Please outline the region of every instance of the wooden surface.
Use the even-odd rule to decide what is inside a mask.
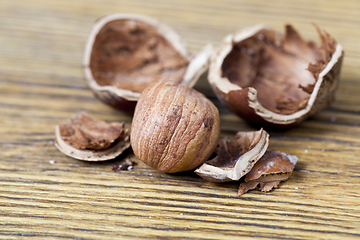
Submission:
[[[284,0],[267,1],[201,0],[172,1],[166,0],[134,0],[130,1],[108,0],[101,1],[79,0],[46,1],[42,0],[0,0],[0,239],[40,238],[65,239],[116,239],[137,238],[232,239],[236,238],[315,239],[360,239],[360,103],[360,0],[329,1],[325,0],[288,1]],[[217,184],[209,183],[190,173],[168,175],[153,170],[141,163],[132,171],[114,172],[111,167],[115,163],[120,163],[122,158],[105,163],[90,163],[74,160],[63,155],[53,145],[55,125],[84,109],[91,115],[107,121],[125,121],[130,128],[131,116],[112,109],[95,99],[85,84],[81,69],[81,63],[84,44],[94,21],[103,14],[125,12],[143,14],[157,18],[175,28],[194,52],[209,42],[217,46],[224,36],[243,27],[258,23],[263,23],[281,31],[285,23],[291,23],[307,38],[318,39],[312,23],[316,23],[335,37],[345,50],[345,56],[341,82],[336,102],[330,107],[290,131],[270,132],[270,148],[298,155],[299,161],[293,175],[277,189],[269,193],[253,191],[236,198],[238,183]],[[233,136],[238,130],[255,130],[224,108],[216,99],[211,98],[220,109],[223,135]],[[209,96],[214,96],[206,84],[206,75],[196,87]],[[128,150],[124,156],[137,160]]]

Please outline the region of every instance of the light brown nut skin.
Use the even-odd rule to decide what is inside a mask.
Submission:
[[[131,137],[131,145],[136,156],[146,164],[163,172],[171,173],[185,171],[194,169],[208,159],[213,152],[218,143],[220,132],[220,120],[218,110],[209,99],[200,93],[184,85],[171,82],[160,82],[146,88],[143,92],[136,106],[132,124]]]

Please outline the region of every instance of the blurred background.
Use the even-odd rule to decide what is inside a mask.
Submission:
[[[335,37],[337,41],[343,45],[346,55],[342,74],[344,78],[350,78],[354,75],[360,75],[359,61],[360,53],[360,31],[355,31],[360,28],[360,4],[359,0],[347,1],[309,0],[295,1],[276,0],[270,1],[255,0],[251,1],[237,0],[183,0],[179,1],[165,0],[133,0],[129,1],[119,0],[64,0],[60,1],[48,0],[13,0],[0,0],[0,70],[3,75],[7,65],[11,64],[15,74],[26,74],[30,72],[59,74],[82,75],[80,67],[84,43],[95,20],[103,15],[117,12],[142,14],[154,17],[171,26],[181,35],[192,51],[196,51],[209,42],[216,46],[226,35],[247,26],[262,23],[282,32],[286,23],[292,23],[305,38],[317,39],[317,34],[312,24],[315,23]]]
[[[360,127],[360,0],[263,0],[48,0],[0,0],[0,220],[0,236],[14,237],[23,236],[51,236],[76,239],[118,239],[122,237],[165,238],[200,238],[233,239],[240,236],[250,237],[285,238],[288,233],[291,239],[353,239],[360,236],[359,179]],[[271,133],[270,148],[298,155],[299,161],[291,178],[277,190],[267,194],[256,192],[241,198],[236,197],[238,182],[221,185],[208,183],[192,175],[168,175],[152,169],[139,162],[133,172],[117,173],[111,170],[113,162],[91,163],[74,160],[62,154],[54,147],[54,127],[79,111],[87,111],[90,115],[106,121],[124,121],[129,128],[132,118],[104,104],[96,99],[86,85],[82,73],[82,59],[85,43],[95,20],[104,15],[113,13],[130,13],[146,15],[157,19],[175,29],[194,53],[210,42],[216,47],[225,36],[247,26],[261,23],[282,32],[285,24],[292,24],[306,39],[319,40],[313,23],[329,33],[342,45],[345,52],[340,85],[336,100],[330,107],[288,131]],[[210,98],[220,107],[223,135],[234,135],[237,131],[253,129],[236,115],[231,113],[214,98]],[[197,86],[208,96],[214,94],[208,89],[205,73]],[[126,156],[133,157],[130,150]]]

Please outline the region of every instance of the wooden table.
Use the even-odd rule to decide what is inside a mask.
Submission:
[[[42,0],[0,0],[0,228],[0,239],[40,238],[65,239],[124,239],[128,238],[187,239],[233,239],[237,238],[314,239],[360,239],[360,126],[360,0],[331,1],[321,0],[288,1],[282,0],[267,1],[203,0],[172,1],[168,0],[134,0],[130,1],[108,0],[64,0],[60,1]],[[111,165],[122,162],[122,158],[102,163],[89,163],[72,159],[59,152],[54,145],[54,127],[77,112],[84,110],[93,116],[106,121],[124,121],[130,129],[131,116],[111,108],[96,100],[84,82],[81,67],[83,48],[89,32],[95,20],[101,15],[117,12],[137,13],[155,17],[176,29],[194,53],[210,41],[217,46],[224,36],[248,25],[263,23],[281,32],[285,23],[292,23],[307,39],[318,39],[312,23],[316,23],[336,38],[346,51],[336,103],[290,131],[270,132],[270,148],[297,155],[299,160],[293,175],[277,189],[268,193],[252,191],[240,197],[236,196],[238,183],[217,184],[209,183],[190,173],[174,174],[163,174],[140,163],[131,171],[114,172]],[[238,131],[255,129],[230,112],[217,101],[208,86],[204,74],[196,88],[208,95],[220,109],[222,125],[222,136],[232,136]],[[130,150],[122,156],[137,160]]]

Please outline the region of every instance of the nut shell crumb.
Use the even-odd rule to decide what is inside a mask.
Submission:
[[[136,166],[138,163],[135,161],[133,161],[128,158],[126,158],[125,161],[118,165],[114,164],[112,168],[112,170],[116,172],[119,171],[126,171],[133,170],[134,166]]]

